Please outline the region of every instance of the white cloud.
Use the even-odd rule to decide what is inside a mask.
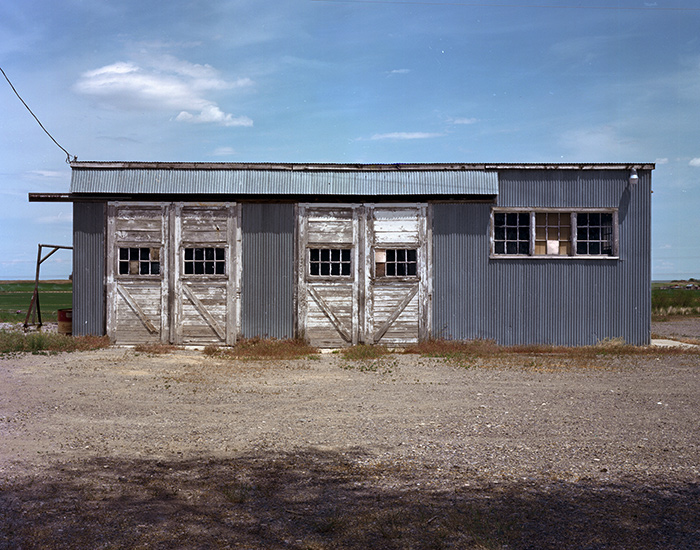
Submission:
[[[193,64],[168,55],[144,56],[140,63],[130,62],[119,62],[83,73],[73,88],[79,93],[92,97],[110,107],[127,110],[144,110],[175,111],[179,112],[175,120],[197,123],[215,123],[227,126],[252,126],[253,122],[250,118],[243,116],[236,117],[229,113],[223,112],[217,103],[206,97],[207,92],[245,88],[252,85],[250,78],[242,78],[232,81],[223,80],[217,70],[208,65]]]
[[[669,163],[669,159],[667,158],[658,158],[655,160],[655,164],[660,165],[668,164]]]
[[[459,118],[452,120],[453,124],[466,125],[474,124],[479,121],[478,120],[477,118]]]
[[[186,111],[180,112],[176,118],[177,121],[182,121],[194,123],[211,123],[209,122],[219,123],[225,126],[253,126],[253,120],[245,116],[238,117],[234,117],[230,114],[225,113],[220,110],[218,106],[214,105],[208,105],[202,109],[198,115],[193,115]]]
[[[410,69],[395,69],[390,71],[389,70],[389,75],[406,74],[407,74],[411,72]]]
[[[690,160],[689,165],[695,167],[700,167],[700,157],[697,157]]]
[[[219,147],[214,150],[212,154],[214,156],[233,156],[237,154],[237,152],[231,147],[223,146],[225,147]]]
[[[444,134],[437,133],[415,132],[392,132],[394,133],[376,134],[369,139],[374,140],[402,140],[423,139],[427,139],[436,137],[440,137]]]

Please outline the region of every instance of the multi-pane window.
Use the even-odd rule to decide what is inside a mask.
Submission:
[[[189,247],[184,249],[184,275],[226,275],[226,269],[225,248],[221,247]]]
[[[568,212],[563,213],[559,212],[539,212],[535,214],[535,255],[570,255],[571,251],[571,214]]]
[[[160,275],[160,247],[119,247],[119,255],[118,270],[120,275]]]
[[[526,212],[495,212],[493,220],[494,228],[494,254],[525,255],[529,254],[530,244],[530,215]]]
[[[316,248],[311,248],[309,251],[309,274],[313,276],[350,276],[352,272],[351,269],[351,249],[347,248],[342,249]]]
[[[599,255],[613,255],[613,215],[610,213],[579,213],[577,216],[577,235],[576,254]]]
[[[415,277],[417,274],[417,249],[375,249],[375,277]]]
[[[528,211],[523,209],[511,212],[498,209],[493,211],[492,226],[492,252],[495,256],[574,257],[606,256],[615,258],[618,254],[617,245],[617,212],[585,210],[579,211],[553,209]]]

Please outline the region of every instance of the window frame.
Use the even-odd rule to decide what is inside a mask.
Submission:
[[[229,278],[230,262],[228,245],[220,242],[212,243],[195,243],[190,242],[186,243],[182,243],[180,247],[180,276],[188,280],[195,279],[220,279],[224,280]],[[186,273],[186,265],[189,261],[194,266],[197,261],[207,263],[206,256],[204,260],[186,260],[185,256],[188,249],[193,251],[193,255],[195,249],[222,249],[224,258],[221,260],[214,260],[216,270],[216,263],[224,262],[224,273]]]
[[[115,269],[114,274],[117,279],[126,280],[162,280],[164,276],[165,264],[163,260],[164,250],[164,245],[160,243],[131,242],[123,241],[115,243]],[[136,274],[120,272],[120,264],[125,261],[121,259],[121,249],[140,249],[158,250],[158,273],[150,273],[146,274],[140,273]],[[142,261],[146,261],[150,264],[157,262],[151,258],[152,253],[149,251],[149,260],[143,260],[139,259],[139,265]],[[134,261],[129,258],[129,262]]]
[[[588,260],[619,260],[619,221],[617,208],[594,208],[590,207],[578,208],[554,208],[538,207],[534,208],[518,207],[493,207],[490,212],[489,241],[489,259],[523,259],[546,260],[569,260],[573,259]],[[529,254],[504,254],[495,252],[495,222],[494,217],[495,213],[528,213],[530,217],[529,238]],[[577,214],[585,214],[612,214],[612,254],[577,254]],[[570,221],[569,254],[535,254],[536,226],[536,214],[570,214]]]
[[[382,245],[372,247],[371,252],[371,273],[374,280],[386,282],[411,282],[420,280],[420,267],[421,263],[420,252],[420,246],[408,244],[394,245]],[[377,268],[378,263],[384,265],[386,271],[386,265],[392,263],[395,265],[402,264],[406,265],[407,268],[409,264],[415,264],[415,274],[396,275],[378,274]],[[385,254],[389,251],[399,252],[403,250],[406,254],[406,260],[401,260],[396,259],[392,261],[377,262],[377,253],[381,251]],[[415,252],[415,261],[408,260],[408,251]]]
[[[342,282],[354,281],[355,277],[356,263],[357,260],[355,252],[355,246],[348,243],[336,244],[331,244],[326,243],[322,244],[308,244],[305,250],[305,264],[304,269],[307,280],[318,281],[344,281]],[[340,250],[341,258],[338,264],[349,263],[350,271],[347,275],[340,274],[336,275],[330,274],[325,275],[321,274],[315,275],[311,273],[311,250],[330,250]],[[342,259],[342,250],[349,250],[350,254],[350,261],[345,263]],[[329,265],[332,265],[333,261],[329,260]],[[323,261],[320,259],[319,264]]]

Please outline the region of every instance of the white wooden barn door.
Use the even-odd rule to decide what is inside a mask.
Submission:
[[[116,343],[169,342],[168,284],[167,271],[169,249],[166,245],[168,236],[168,206],[164,204],[110,203],[108,207],[108,230],[107,281],[108,302],[107,315],[107,334]]]
[[[329,347],[360,343],[408,344],[427,337],[429,329],[429,274],[428,270],[429,240],[427,225],[428,208],[426,204],[395,205],[359,204],[319,205],[301,204],[298,211],[299,229],[298,264],[298,319],[300,335],[316,346]]]
[[[388,206],[372,205],[367,207],[366,245],[369,255],[366,269],[365,342],[399,345],[413,343],[427,337],[429,278],[426,259],[428,255],[427,216],[427,205]]]
[[[319,206],[303,204],[298,206],[299,220],[298,271],[299,275],[298,303],[299,327],[300,335],[314,345],[324,347],[336,347],[358,343],[360,272],[358,267],[360,256],[358,245],[360,241],[360,205],[350,205]]]
[[[239,263],[237,259],[240,239],[238,207],[233,203],[115,203],[108,204],[107,333],[114,342],[130,344],[154,342],[182,344],[235,344],[239,317],[238,300]]]
[[[236,255],[238,235],[235,208],[232,204],[205,204],[195,205],[176,203],[174,210],[174,233],[175,252],[173,294],[172,339],[175,343],[232,345],[235,341],[236,297],[235,277],[237,268]]]

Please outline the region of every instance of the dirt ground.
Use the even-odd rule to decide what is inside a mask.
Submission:
[[[25,354],[0,359],[0,549],[65,548],[417,548],[700,549],[700,353],[662,351],[648,355],[604,354],[589,360],[530,355],[492,365],[393,354],[371,362],[351,362],[334,353],[296,361],[252,362],[226,360],[184,350],[158,357],[119,348],[50,356]]]

